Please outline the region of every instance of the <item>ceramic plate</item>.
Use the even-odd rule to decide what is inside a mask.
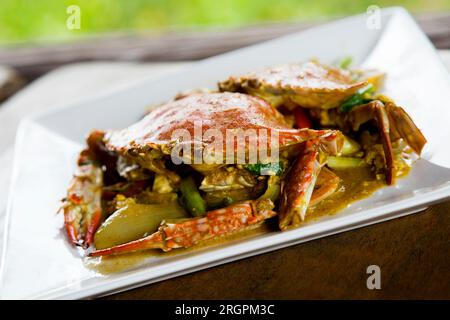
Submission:
[[[405,215],[423,209],[429,204],[447,199],[450,195],[450,150],[441,142],[450,140],[450,118],[447,105],[450,100],[450,77],[429,41],[407,12],[399,8],[384,9],[378,17],[364,15],[352,17],[198,62],[192,67],[157,80],[148,80],[116,92],[43,114],[33,116],[23,121],[18,132],[13,177],[8,208],[1,272],[1,298],[65,298],[76,299],[108,294],[162,280],[220,264]],[[291,231],[262,233],[214,246],[200,248],[173,255],[159,255],[146,258],[130,270],[110,275],[102,275],[84,265],[76,249],[69,246],[62,233],[62,216],[55,214],[73,172],[77,154],[82,146],[84,137],[92,128],[122,128],[138,120],[148,104],[164,102],[180,91],[200,87],[214,88],[218,80],[263,66],[281,63],[303,61],[315,57],[324,62],[332,62],[346,56],[352,56],[357,65],[384,70],[388,75],[385,91],[410,113],[429,141],[422,159],[417,162],[409,175],[394,186],[382,188],[371,197],[354,203],[337,215],[330,216]]]

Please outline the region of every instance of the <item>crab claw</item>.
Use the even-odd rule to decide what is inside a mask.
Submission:
[[[76,245],[80,245],[87,247],[92,243],[94,234],[100,224],[102,216],[101,200],[102,194],[103,176],[103,172],[101,168],[93,162],[87,162],[90,157],[89,152],[86,150],[81,153],[77,172],[74,176],[70,185],[67,196],[63,201],[62,209],[64,213],[64,220],[66,232],[70,241]]]
[[[200,242],[239,232],[258,225],[267,219],[277,214],[272,210],[274,206],[271,200],[265,199],[263,200],[248,201],[240,203],[221,209],[210,211],[203,217],[167,222],[163,221],[158,231],[144,238],[113,247],[92,252],[89,256],[101,256],[126,253],[150,249],[161,249],[165,251],[169,251],[176,248],[188,248]]]
[[[344,135],[340,131],[336,130],[328,130],[330,129],[319,130],[305,128],[301,129],[284,130],[279,131],[279,137],[280,145],[285,146],[292,144],[296,144],[305,142],[311,140],[320,140],[320,148],[329,154],[337,154],[341,149],[343,145],[344,141]]]
[[[315,188],[311,197],[310,201],[309,206],[313,206],[317,204],[323,200],[327,198],[335,192],[339,186],[341,179],[334,173],[326,167],[323,167],[320,172],[316,181]]]
[[[354,108],[348,115],[348,119],[353,130],[357,131],[362,124],[370,120],[375,120],[378,126],[383,146],[386,164],[386,181],[388,185],[392,185],[395,177],[395,170],[394,155],[391,142],[403,138],[419,156],[426,142],[425,138],[409,116],[401,107],[396,106],[390,102],[384,103],[378,100],[374,100],[366,104]]]
[[[423,134],[403,108],[397,106],[390,102],[385,105],[389,117],[391,129],[391,140],[394,141],[399,138],[403,138],[418,156],[421,154],[423,148],[427,141]]]
[[[386,183],[389,185],[393,184],[395,175],[395,171],[394,156],[390,136],[390,123],[388,113],[383,103],[377,99],[366,104],[355,107],[348,115],[348,120],[354,131],[358,131],[359,127],[363,124],[371,120],[375,120],[379,129],[380,136],[381,136],[386,164]]]
[[[328,130],[322,130],[327,133],[318,138],[306,141],[301,153],[289,171],[286,181],[282,186],[282,194],[280,204],[279,227],[282,230],[299,225],[305,218],[307,209],[312,199],[315,204],[329,196],[335,191],[339,184],[340,179],[329,170],[326,170],[323,175],[326,179],[330,179],[325,187],[323,182],[318,190],[314,190],[316,182],[323,166],[326,163],[327,155],[334,155],[339,154],[343,146],[344,141],[344,137],[342,133],[338,131]]]
[[[314,189],[315,183],[321,168],[325,162],[319,149],[320,143],[318,139],[305,142],[304,149],[289,172],[286,183],[282,185],[282,193],[280,205],[279,224],[280,229],[282,230],[299,225],[305,218],[306,212]]]

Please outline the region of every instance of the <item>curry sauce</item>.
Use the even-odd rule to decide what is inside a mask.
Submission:
[[[384,180],[379,180],[374,177],[374,174],[369,167],[356,167],[358,168],[333,170],[340,178],[341,180],[339,189],[333,194],[320,202],[314,207],[308,209],[307,213],[306,220],[314,220],[323,216],[333,214],[345,208],[351,203],[369,196],[381,187],[386,185]]]
[[[158,250],[150,250],[119,255],[107,256],[95,258],[85,258],[84,262],[87,267],[102,274],[110,274],[134,268],[147,263],[157,263],[163,259],[178,256],[186,255],[194,251],[222,244],[226,242],[229,243],[246,240],[265,233],[277,231],[276,227],[270,223],[264,223],[254,228],[216,239],[205,241],[193,247],[184,249],[179,249],[169,252],[165,252]],[[377,190],[385,185],[385,181],[376,179],[369,167],[361,167],[359,168],[332,170],[339,176],[341,180],[339,189],[332,195],[326,199],[320,202],[314,207],[308,209],[305,222],[318,220],[322,217],[334,214],[343,209],[353,202],[367,197]],[[301,233],[301,226],[299,230]]]

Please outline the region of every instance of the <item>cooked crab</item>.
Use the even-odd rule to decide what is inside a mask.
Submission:
[[[165,251],[194,245],[200,242],[252,228],[277,214],[279,227],[283,230],[300,225],[305,219],[306,214],[329,198],[344,186],[334,170],[371,165],[378,178],[392,185],[395,177],[408,171],[410,150],[420,155],[426,139],[403,109],[386,97],[375,92],[381,86],[384,75],[378,72],[352,71],[313,62],[285,65],[266,69],[239,77],[231,77],[218,85],[222,93],[200,92],[183,94],[151,111],[139,122],[123,130],[105,131],[92,131],[87,140],[87,148],[80,153],[77,170],[63,204],[66,231],[71,242],[86,247],[94,244],[96,250],[89,255],[99,256],[158,248]]]
[[[366,81],[355,81],[350,73],[341,69],[324,66],[314,61],[304,63],[280,65],[269,68],[263,69],[240,76],[232,76],[219,84],[220,91],[243,92],[261,97],[267,100],[273,105],[277,107],[287,101],[291,101],[306,108],[322,108],[327,109],[337,107],[346,99],[355,93],[366,85]]]
[[[165,195],[181,194],[184,207],[195,217],[177,222],[162,221],[158,232],[139,240],[95,252],[91,255],[103,255],[155,248],[169,249],[189,246],[204,240],[242,230],[260,223],[276,214],[273,210],[281,189],[284,198],[289,197],[292,202],[282,201],[279,217],[281,229],[296,226],[303,219],[310,200],[319,201],[336,190],[336,185],[322,186],[317,197],[313,196],[314,183],[328,157],[340,153],[344,142],[342,134],[336,130],[294,129],[285,123],[284,116],[263,99],[245,94],[228,92],[191,94],[163,105],[149,113],[140,121],[126,129],[114,131],[93,131],[88,138],[88,148],[81,153],[78,165],[80,173],[75,176],[63,204],[67,234],[72,243],[87,247],[92,244],[94,232],[109,213],[114,212],[113,216],[125,210],[122,196],[132,197],[132,201],[125,204],[139,208],[140,204],[156,201],[154,194]],[[240,142],[235,135],[237,130],[257,133]],[[256,162],[251,162],[251,146],[255,147],[258,155]],[[280,154],[279,162],[270,162],[269,154]],[[222,195],[224,202],[205,202],[205,199],[216,199]],[[286,168],[293,167],[280,177],[281,162]],[[242,141],[245,146],[243,154],[238,155]],[[171,201],[169,196],[160,201]],[[230,153],[230,147],[232,158],[224,157]],[[268,153],[260,153],[265,147]],[[256,171],[255,176],[248,173]]]
[[[427,140],[404,110],[385,97],[374,92],[382,86],[384,74],[374,71],[351,71],[336,67],[322,65],[315,61],[304,63],[289,64],[266,68],[237,77],[232,76],[218,84],[221,91],[242,92],[263,98],[273,105],[294,114],[297,127],[311,127],[311,121],[310,117],[319,122],[322,127],[336,127],[346,132],[358,132],[363,125],[371,121],[377,126],[381,143],[383,147],[384,173],[387,184],[393,184],[396,175],[403,171],[398,169],[399,164],[395,162],[392,144],[402,138],[412,149],[419,156]]]

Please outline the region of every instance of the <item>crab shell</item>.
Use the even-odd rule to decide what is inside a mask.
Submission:
[[[151,112],[139,122],[123,130],[107,132],[104,139],[108,150],[136,159],[148,156],[152,151],[157,151],[168,156],[174,147],[182,143],[196,145],[206,148],[216,142],[207,132],[211,129],[224,137],[222,147],[226,147],[226,138],[237,130],[254,130],[258,133],[256,142],[258,149],[262,146],[259,133],[263,128],[268,141],[264,140],[266,146],[272,134],[276,133],[279,148],[326,135],[332,130],[300,130],[290,128],[285,122],[282,115],[266,101],[257,97],[239,93],[223,92],[225,93],[208,93],[192,94],[159,107]],[[187,139],[180,140],[176,134],[179,130],[189,134]],[[236,149],[238,143],[234,141],[233,144]]]
[[[241,76],[236,77],[232,76],[226,80],[218,84],[220,91],[243,92],[261,97],[269,101],[276,107],[281,104],[290,101],[307,108],[314,108],[329,109],[337,107],[344,101],[355,93],[359,89],[367,85],[367,81],[355,81],[349,71],[322,65],[314,61],[303,63],[281,65],[267,68]]]

